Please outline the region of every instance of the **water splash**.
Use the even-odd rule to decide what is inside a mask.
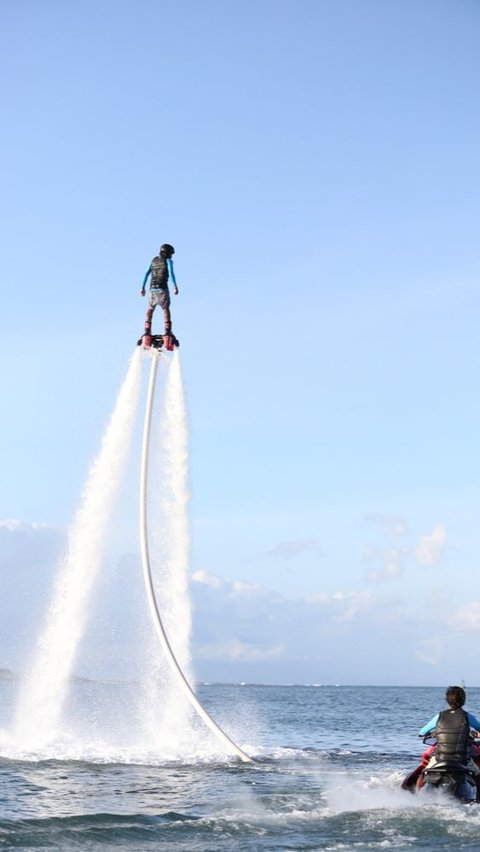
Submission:
[[[213,719],[195,694],[178,659],[179,651],[174,648],[166,632],[159,606],[151,565],[147,516],[148,469],[150,454],[150,440],[155,382],[158,363],[155,356],[152,365],[146,406],[141,471],[140,531],[144,577],[151,615],[161,645],[179,686],[198,715],[209,729],[229,751],[233,751],[244,762],[251,762],[252,758],[240,749]],[[188,542],[188,529],[186,523],[186,502],[188,493],[184,478],[186,468],[186,447],[182,441],[178,446],[170,440],[170,453],[169,458],[173,460],[172,470],[161,492],[165,494],[168,501],[167,482],[173,492],[168,503],[170,507],[166,528],[172,534],[169,548],[177,559],[189,553],[184,547]],[[167,407],[172,409],[172,423],[176,425],[176,417],[184,411],[183,389],[179,370],[171,372],[174,379],[168,383],[173,392],[166,394]],[[179,572],[175,559],[172,566],[169,586],[174,585],[171,578],[180,576],[182,584],[186,576],[187,559],[183,571]],[[178,716],[177,699],[175,701],[173,718],[178,729]],[[188,613],[187,626],[189,634],[189,606],[183,607],[182,614]],[[178,400],[181,408],[177,411],[175,404]],[[185,627],[185,619],[181,618],[181,627]],[[179,587],[177,583],[177,600]],[[180,621],[177,616],[176,625]]]
[[[149,498],[152,506],[149,527],[152,544],[152,563],[155,592],[162,614],[163,623],[178,662],[187,679],[191,681],[190,637],[191,631],[191,608],[188,584],[190,541],[188,505],[190,495],[188,484],[188,430],[186,406],[179,354],[175,352],[169,366],[165,389],[157,416],[156,454],[154,454]],[[150,676],[146,683],[142,711],[149,737],[161,747],[175,740],[180,745],[190,727],[191,711],[157,643],[150,651]]]
[[[17,709],[14,737],[24,745],[30,743],[35,747],[42,747],[55,736],[78,646],[84,631],[92,587],[101,565],[105,542],[105,533],[125,462],[134,423],[140,388],[141,368],[140,351],[135,351],[108,426],[104,435],[100,452],[89,473],[79,509],[70,530],[66,554],[60,564],[46,626],[37,646],[34,662],[21,687]]]
[[[190,680],[190,649],[191,613],[188,583],[188,572],[190,549],[190,540],[188,506],[190,495],[188,483],[188,431],[185,399],[179,355],[175,353],[169,372],[164,398],[163,413],[159,423],[160,464],[163,471],[165,487],[161,495],[161,515],[164,519],[166,546],[163,558],[163,592],[167,608],[166,623],[167,632],[176,650],[176,655],[185,674]]]
[[[190,653],[191,613],[188,579],[190,543],[188,508],[188,432],[186,404],[178,352],[171,357],[136,350],[102,443],[101,451],[89,474],[81,505],[71,528],[66,555],[60,564],[46,626],[37,647],[33,667],[22,685],[10,747],[35,756],[82,755],[143,755],[150,760],[156,756],[207,758],[219,748],[203,730],[199,738],[199,720],[192,716],[192,705],[210,730],[243,760],[251,761],[210,717],[189,687],[192,679]],[[141,534],[142,548],[151,537],[153,559],[147,558],[149,584],[165,645],[160,647],[146,610],[135,623],[135,636],[129,647],[137,647],[139,654],[136,676],[145,685],[141,690],[137,680],[119,692],[113,681],[111,693],[95,680],[81,685],[71,678],[89,612],[96,601],[92,596],[93,585],[103,565],[112,512],[126,466],[128,451],[134,447],[136,414],[142,381],[142,365],[148,360],[152,366],[147,401],[141,473]],[[157,425],[152,455],[145,453],[145,433],[150,437],[158,364],[162,365],[163,382],[155,413]],[[138,493],[135,488],[125,488],[129,501]],[[150,504],[148,532],[146,528],[146,502]]]

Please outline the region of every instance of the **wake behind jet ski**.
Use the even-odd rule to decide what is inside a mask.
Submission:
[[[467,695],[462,687],[448,687],[446,694],[448,709],[437,714],[418,732],[425,742],[433,739],[435,744],[423,754],[420,765],[403,780],[402,788],[411,792],[428,792],[434,789],[441,789],[463,802],[471,803],[480,801],[480,747],[476,745],[475,737],[480,731],[480,723],[473,714],[462,709]]]
[[[179,342],[173,333],[170,310],[170,295],[168,283],[171,278],[174,286],[174,294],[178,296],[179,292],[174,273],[172,257],[175,252],[174,246],[167,244],[163,244],[160,249],[159,254],[153,258],[144,278],[140,293],[144,297],[147,280],[151,275],[149,298],[149,306],[146,314],[144,335],[138,340],[138,345],[142,345],[146,349],[153,347],[158,349],[164,346],[168,351],[172,351],[179,346]],[[165,331],[163,335],[152,335],[152,319],[156,306],[161,306],[164,315]]]

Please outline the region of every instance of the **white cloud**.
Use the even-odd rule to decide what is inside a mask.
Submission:
[[[26,532],[44,530],[46,531],[52,529],[49,525],[45,523],[31,522],[31,523],[12,518],[8,518],[0,521],[0,530],[6,530],[9,532]]]
[[[332,597],[333,602],[341,605],[342,609],[337,616],[341,622],[350,622],[354,620],[358,614],[376,609],[385,610],[385,609],[397,606],[400,600],[397,596],[392,596],[376,595],[370,590],[362,590],[358,591],[338,591]]]
[[[264,588],[258,585],[240,580],[234,580],[232,586],[232,594],[239,596],[247,596],[251,597],[262,596],[270,592]]]
[[[236,639],[232,639],[227,641],[209,645],[201,646],[197,647],[197,656],[201,658],[240,661],[262,661],[281,657],[285,651],[285,647],[283,643],[263,648]]]
[[[369,513],[365,518],[378,526],[390,537],[400,537],[406,535],[408,531],[408,527],[404,518],[396,515],[379,513]]]
[[[323,554],[320,542],[316,539],[298,539],[296,540],[286,541],[278,544],[267,553],[271,556],[287,559],[291,559],[305,552],[312,552],[321,557]]]
[[[424,640],[414,652],[415,657],[433,667],[438,667],[444,659],[444,643],[442,639],[438,637],[429,639]]]
[[[192,573],[191,578],[193,582],[199,584],[204,585],[212,589],[218,589],[223,586],[225,581],[213,574],[204,569],[200,569]]]
[[[408,548],[399,548],[395,547],[385,548],[379,548],[372,545],[367,545],[364,550],[364,561],[369,562],[378,562],[381,566],[376,569],[372,569],[367,575],[367,582],[377,582],[401,577],[404,573],[405,569],[405,563],[412,551]]]
[[[192,656],[198,663],[197,675],[206,679],[270,680],[275,679],[358,682],[367,676],[377,682],[399,676],[399,681],[406,682],[417,673],[417,681],[425,673],[425,666],[445,665],[439,640],[424,641],[426,619],[432,615],[432,600],[425,609],[414,596],[387,595],[383,588],[352,583],[350,587],[332,587],[332,575],[316,595],[302,595],[300,586],[295,596],[289,597],[256,582],[222,577],[203,569],[192,573],[190,589],[193,607]],[[4,593],[0,609],[0,666],[18,667],[36,639],[44,605],[50,600],[52,581],[64,541],[63,535],[45,525],[26,524],[15,519],[0,521],[0,568]],[[108,586],[106,625],[121,623],[123,632],[115,633],[114,642],[135,645],[137,609],[132,616],[132,594],[137,595],[138,612],[144,616],[144,593],[135,556],[131,567],[121,567],[124,583]],[[447,648],[449,655],[462,653],[463,631],[480,632],[480,602],[468,601],[469,589],[457,589],[457,611],[448,614],[449,597],[439,597],[431,624],[450,628],[449,636],[458,644]],[[383,573],[381,579],[397,576],[402,570],[403,560],[414,559],[414,548],[370,548],[364,554],[372,569]],[[437,558],[446,538],[443,527],[436,527],[429,535],[422,537],[422,558]],[[100,651],[94,635],[91,645],[92,660]],[[468,643],[473,660],[475,643]],[[122,595],[117,586],[130,590]],[[412,658],[412,644],[417,650]]]
[[[22,525],[22,521],[15,519],[9,519],[11,518],[0,521],[0,529],[5,529],[11,531],[18,530]]]
[[[207,571],[206,569],[201,569],[192,573],[191,576],[193,583],[215,590],[225,589],[228,595],[233,597],[250,596],[261,596],[271,593],[266,588],[259,585],[241,580],[227,580]]]
[[[384,548],[369,544],[365,546],[363,556],[364,562],[377,563],[377,567],[371,568],[366,577],[367,582],[383,582],[388,580],[397,579],[403,576],[409,562],[427,566],[434,566],[440,563],[444,552],[447,539],[447,535],[444,525],[438,524],[429,533],[419,536],[416,544],[412,546],[393,546]],[[384,517],[386,526],[392,528],[395,520],[392,516],[373,516],[376,522],[383,524]],[[402,526],[402,522],[398,518],[397,535],[406,533],[406,525]]]
[[[450,627],[458,631],[465,632],[480,632],[480,601],[472,601],[463,606],[458,608],[447,618],[447,622]]]
[[[415,558],[419,565],[432,566],[437,565],[441,560],[447,539],[447,534],[444,525],[438,525],[433,528],[431,532],[425,535],[419,537],[418,543],[415,549]]]
[[[329,682],[359,682],[363,677],[378,678],[374,671],[381,667],[387,671],[387,678],[392,678],[391,655],[411,660],[410,653],[397,636],[403,636],[402,615],[403,600],[398,596],[381,593],[371,588],[343,589],[306,596],[286,597],[268,588],[225,578],[223,585],[214,588],[203,583],[191,584],[194,599],[193,620],[193,661],[198,660],[197,675],[206,680],[226,679],[305,682],[311,680]],[[245,594],[234,594],[239,588],[248,590]]]

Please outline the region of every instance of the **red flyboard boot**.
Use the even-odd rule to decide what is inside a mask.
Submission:
[[[172,331],[171,324],[167,321],[165,322],[164,343],[165,348],[169,351],[174,351],[175,346],[179,347],[179,343]]]
[[[147,316],[145,324],[145,329],[144,334],[142,338],[142,345],[144,349],[151,348],[152,344],[151,323],[151,310],[147,311]]]

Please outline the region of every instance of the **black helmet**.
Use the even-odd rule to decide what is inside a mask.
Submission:
[[[173,246],[169,244],[163,244],[160,248],[160,254],[161,254],[167,258],[171,258],[175,252],[175,250]]]

